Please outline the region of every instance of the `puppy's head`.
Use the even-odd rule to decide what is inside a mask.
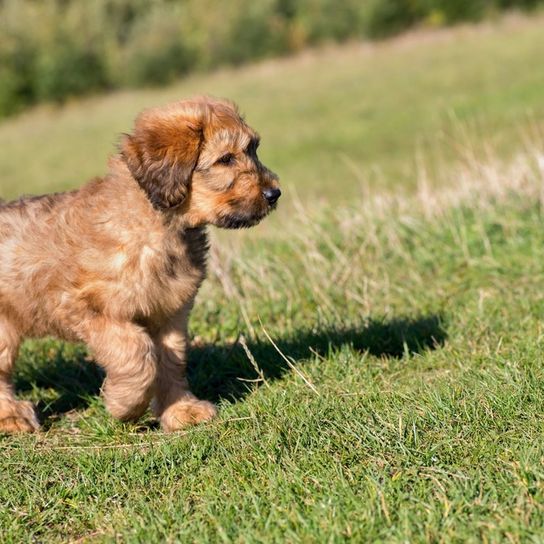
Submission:
[[[277,176],[265,167],[258,159],[257,152],[260,137],[243,121],[234,103],[208,98],[197,98],[192,100],[178,102],[165,107],[146,111],[137,118],[133,134],[124,136],[121,146],[121,153],[130,171],[157,209],[183,215],[189,225],[194,226],[210,224],[226,228],[249,227],[257,223],[275,208],[280,193]]]

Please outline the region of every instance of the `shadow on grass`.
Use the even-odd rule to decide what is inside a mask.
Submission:
[[[22,393],[36,404],[39,413],[43,419],[60,415],[75,409],[87,407],[92,397],[99,394],[101,385],[105,375],[102,369],[96,365],[88,355],[85,346],[66,343],[50,339],[39,341],[33,341],[23,345],[16,368],[15,383],[16,391]]]
[[[405,353],[412,354],[439,347],[444,344],[447,334],[442,326],[440,316],[429,315],[411,319],[407,318],[384,321],[372,321],[358,328],[299,331],[291,337],[274,339],[279,349],[297,363],[313,356],[310,349],[324,356],[345,346],[380,357],[401,358]],[[38,409],[44,418],[57,416],[71,410],[88,406],[90,398],[98,394],[104,376],[102,371],[87,358],[85,348],[47,340],[44,344],[37,343],[23,351],[21,368],[16,377],[16,389],[38,398]],[[230,344],[208,344],[191,348],[188,369],[191,386],[195,394],[202,398],[215,401],[225,398],[236,401],[242,399],[249,391],[247,380],[255,380],[258,376],[240,343]],[[247,341],[248,347],[267,381],[281,378],[290,368],[269,341]]]
[[[438,348],[444,344],[448,336],[438,315],[429,315],[412,319],[404,318],[385,321],[372,321],[358,328],[313,330],[299,331],[291,337],[275,338],[274,341],[282,353],[298,363],[313,356],[310,349],[324,357],[344,346],[349,346],[360,352],[368,352],[373,356],[400,358],[406,353],[413,354]],[[197,396],[216,402],[221,399],[238,400],[244,397],[249,391],[247,380],[254,380],[259,377],[249,360],[241,345],[238,343],[229,345],[211,344],[192,348],[189,358],[189,377],[192,389]],[[246,342],[249,349],[267,381],[279,379],[290,370],[288,365],[271,343],[265,340]]]

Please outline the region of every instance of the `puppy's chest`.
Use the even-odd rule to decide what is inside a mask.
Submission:
[[[147,256],[144,249],[141,256],[141,263],[145,286],[144,291],[140,293],[145,299],[149,314],[167,314],[176,310],[185,303],[192,301],[205,276],[208,245],[206,233],[203,229],[193,229],[178,234],[166,240],[157,251],[150,251]]]

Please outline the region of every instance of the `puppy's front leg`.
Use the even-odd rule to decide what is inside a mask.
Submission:
[[[101,316],[86,320],[78,325],[79,334],[92,350],[97,361],[106,371],[106,378],[103,388],[103,394],[106,406],[113,416],[122,420],[131,420],[136,419],[144,413],[152,397],[156,376],[157,364],[156,359],[155,346],[152,339],[142,327],[130,322],[120,322]]]
[[[175,316],[168,325],[157,334],[156,342],[158,361],[158,370],[156,383],[155,396],[152,406],[155,414],[160,418],[162,428],[167,432],[172,432],[187,426],[212,419],[217,413],[216,407],[208,401],[200,400],[190,392],[186,374],[186,351],[188,347],[188,335],[187,331],[188,309],[185,309]]]

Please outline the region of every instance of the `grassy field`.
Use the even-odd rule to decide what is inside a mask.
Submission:
[[[0,126],[3,195],[65,187],[101,170],[114,132],[123,131],[138,108],[201,90],[235,97],[264,136],[262,158],[281,173],[287,187],[284,213],[251,236],[231,233],[213,252],[209,276],[191,318],[195,345],[189,359],[194,392],[221,405],[217,421],[176,435],[161,434],[150,418],[134,426],[111,421],[97,395],[102,377],[83,348],[53,341],[26,342],[20,357],[16,381],[20,395],[38,402],[45,430],[38,435],[0,440],[0,532],[3,542],[162,542],[363,542],[541,542],[544,538],[543,346],[544,278],[544,108],[539,44],[544,45],[540,20],[506,19],[493,26],[406,37],[376,46],[350,46],[192,80],[169,90],[115,95],[69,106],[60,112],[40,110]]]

